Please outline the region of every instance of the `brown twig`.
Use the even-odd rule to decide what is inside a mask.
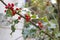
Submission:
[[[7,4],[1,0],[0,0],[6,7],[7,5]]]
[[[53,39],[54,39],[54,37],[48,33],[44,31],[42,32],[44,33]],[[41,30],[43,30],[37,26],[34,22],[30,21],[30,23],[34,24],[33,25]],[[18,13],[16,14],[20,15],[22,18],[27,19],[25,17]],[[1,0],[0,1],[6,6],[6,3],[5,3]]]
[[[59,33],[60,31],[60,0],[57,0],[57,4],[58,12],[58,19],[59,29]],[[60,36],[59,39],[60,40]]]

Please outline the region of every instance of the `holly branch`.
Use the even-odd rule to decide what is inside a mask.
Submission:
[[[35,27],[41,29],[39,30],[43,30],[35,24],[32,20],[28,21],[35,26]],[[50,37],[50,38],[54,39],[54,37],[45,31],[42,32],[44,33]],[[22,15],[18,13],[15,14],[17,14],[26,20],[26,19],[27,18]],[[0,0],[6,7],[7,5],[4,1]]]

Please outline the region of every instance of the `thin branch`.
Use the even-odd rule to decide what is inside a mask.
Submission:
[[[42,32],[44,33],[53,39],[54,39],[54,37],[48,33],[44,31]],[[41,30],[42,30],[42,29],[38,27],[35,23],[30,20],[30,23],[34,24],[33,25]],[[27,19],[25,17],[18,13],[16,14],[20,15],[22,18]],[[0,1],[6,6],[6,3],[5,3],[1,0]]]
[[[0,0],[6,7],[8,5],[4,2],[2,1],[4,0]]]

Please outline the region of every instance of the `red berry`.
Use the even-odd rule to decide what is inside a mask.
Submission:
[[[38,25],[40,28],[43,28],[43,26],[41,22],[39,20]]]
[[[8,7],[9,6],[5,6],[6,10]]]
[[[30,17],[28,14],[25,14],[26,21],[29,22],[31,18]]]
[[[41,24],[38,26],[41,28],[43,28],[43,25]]]
[[[6,12],[6,10],[3,11]]]
[[[13,17],[16,13],[15,9],[13,12],[12,10],[12,15]]]
[[[8,3],[8,7],[12,6],[10,5],[12,4]]]
[[[25,17],[28,17],[28,14],[25,14]]]
[[[38,23],[39,24],[41,24],[40,20]]]
[[[30,21],[30,17],[26,17],[26,21],[29,22]]]
[[[16,10],[19,10],[19,8],[16,8]]]
[[[9,8],[13,11],[14,11],[14,8],[12,7]]]
[[[19,20],[22,18],[19,16],[18,19]]]
[[[14,4],[12,2],[11,6],[14,7]]]

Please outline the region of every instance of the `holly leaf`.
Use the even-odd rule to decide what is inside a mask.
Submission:
[[[15,33],[16,28],[14,26],[13,24],[11,27],[12,32],[10,34],[11,36],[14,31]]]
[[[12,16],[12,12],[9,8],[6,12],[6,16],[8,16],[8,17]]]
[[[36,15],[33,15],[30,17],[35,19],[36,17]]]
[[[19,21],[18,20],[14,20],[14,22],[16,25]]]
[[[45,17],[39,18],[39,20],[43,20],[44,22],[48,22],[48,20],[47,16],[43,16]]]

